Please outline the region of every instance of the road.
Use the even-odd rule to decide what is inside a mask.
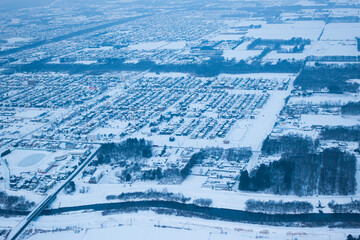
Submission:
[[[248,172],[249,172],[257,166],[259,162],[259,157],[261,153],[261,149],[263,142],[272,131],[280,113],[283,108],[286,104],[286,98],[291,95],[291,92],[294,88],[294,84],[295,78],[292,78],[289,83],[288,87],[286,91],[272,92],[269,100],[264,107],[263,114],[264,115],[257,117],[248,129],[249,131],[246,138],[242,141],[246,142],[248,141],[253,142],[252,148],[253,154],[248,163],[246,168]],[[300,75],[302,70],[296,75]],[[257,129],[262,129],[262,131],[258,131]]]
[[[44,209],[55,199],[57,194],[71,181],[75,178],[75,176],[81,172],[91,161],[97,154],[99,151],[99,147],[95,150],[93,150],[92,154],[62,183],[59,187],[55,188],[54,188],[53,192],[46,197],[23,219],[12,229],[6,237],[5,239],[8,240],[15,240],[25,229],[29,224],[32,221],[38,216],[39,216]]]

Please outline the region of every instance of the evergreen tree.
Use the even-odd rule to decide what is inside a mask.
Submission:
[[[239,187],[240,190],[249,190],[250,188],[250,180],[249,175],[247,170],[241,172]]]

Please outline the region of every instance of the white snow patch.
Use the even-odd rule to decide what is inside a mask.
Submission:
[[[137,44],[133,44],[128,46],[128,49],[133,50],[153,50],[164,46],[168,43],[164,41],[159,41],[161,42],[146,42]]]

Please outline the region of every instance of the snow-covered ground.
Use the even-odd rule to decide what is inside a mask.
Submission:
[[[311,50],[307,51],[308,55],[319,56],[358,56],[359,54],[357,50],[357,45],[354,37],[354,39],[346,41],[342,40],[329,40],[323,41],[323,40],[315,42],[311,47]]]
[[[306,50],[310,47],[306,46],[304,51],[301,53],[279,53],[276,51],[272,51],[266,55],[263,59],[263,60],[268,61],[278,61],[279,59],[284,60],[284,59],[289,61],[296,60],[304,60],[308,55],[308,51]]]
[[[227,49],[223,50],[223,57],[228,60],[230,60],[234,59],[237,61],[249,59],[259,55],[262,51],[263,50],[247,50],[247,46],[252,42],[250,41],[245,41],[242,43],[234,49]]]
[[[280,112],[284,105],[285,99],[289,94],[291,90],[291,86],[287,91],[275,91],[270,93],[270,98],[268,102],[264,106],[260,114],[256,117],[254,121],[250,121],[244,120],[240,121],[238,127],[242,128],[247,127],[246,133],[240,140],[240,146],[250,146],[254,151],[258,151],[261,149],[261,145],[263,141],[271,131],[274,125],[277,120],[277,116]]]
[[[92,64],[97,63],[97,61],[91,60],[82,60],[80,61],[76,61],[75,64],[81,64],[88,65]]]
[[[131,50],[151,50],[159,48],[167,45],[168,43],[164,41],[159,41],[161,42],[149,42],[130,45],[127,47]]]
[[[237,61],[244,60],[258,56],[260,53],[261,55],[262,50],[244,50],[237,48],[233,50],[224,50],[223,53],[223,57],[228,60],[230,60],[234,59]]]
[[[360,117],[356,116],[351,116],[351,117],[339,115],[313,115],[303,114],[305,115],[301,115],[300,126],[311,126],[315,125],[330,126],[352,126],[360,124]]]
[[[265,39],[283,39],[287,40],[296,37],[301,37],[305,39],[316,40],[320,34],[325,24],[323,21],[292,21],[294,22],[289,22],[278,24],[267,24],[263,23],[261,28],[255,29],[250,29],[246,35],[246,37],[260,38]]]
[[[0,216],[0,229],[9,229],[17,225],[23,218],[24,217],[18,216],[14,216],[8,217],[4,216]]]
[[[288,103],[291,104],[310,104],[317,105],[322,104],[337,105],[341,105],[345,104],[349,102],[353,102],[358,101],[359,97],[360,97],[358,93],[354,94],[349,93],[339,94],[329,94],[326,93],[322,94],[313,94],[312,96],[304,97],[292,97],[290,98]]]
[[[9,38],[7,39],[7,43],[11,45],[12,44],[24,42],[30,42],[31,40],[31,38],[17,37],[12,37],[14,38]]]
[[[356,37],[360,36],[360,23],[330,23],[326,25],[324,32],[321,38],[321,40],[328,40],[332,41],[337,40],[339,41],[344,40],[355,40],[355,36]],[[347,54],[342,54],[345,55]]]
[[[211,40],[216,41],[226,40],[224,41],[232,40],[240,40],[243,36],[243,34],[235,34],[227,33],[225,34],[220,34],[212,38]]]
[[[182,49],[186,46],[187,42],[183,41],[180,41],[176,42],[171,42],[167,44],[160,47],[160,49],[174,49],[174,50],[178,49]]]
[[[77,213],[65,214],[54,216],[44,216],[40,217],[30,225],[29,229],[33,230],[33,234],[26,236],[24,239],[35,240],[80,239],[84,240],[113,239],[117,239],[122,238],[136,240],[148,240],[153,239],[166,240],[170,239],[179,240],[185,239],[214,240],[257,239],[262,238],[272,240],[288,240],[292,239],[305,240],[344,240],[348,234],[357,235],[358,231],[355,229],[337,229],[324,228],[278,227],[249,224],[227,222],[194,218],[188,218],[164,215],[157,215],[152,212],[144,211],[146,212],[119,214],[114,214],[106,216],[102,216],[100,212]],[[46,232],[34,234],[37,230],[39,232],[42,230]]]

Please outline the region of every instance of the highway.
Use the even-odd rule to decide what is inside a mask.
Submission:
[[[91,155],[62,183],[59,187],[54,189],[53,192],[46,197],[23,219],[9,232],[5,239],[8,240],[14,240],[24,231],[31,221],[33,221],[46,207],[50,205],[53,200],[55,199],[57,194],[71,181],[88,165],[97,154],[99,151],[100,147],[99,146],[96,150],[94,149]]]

